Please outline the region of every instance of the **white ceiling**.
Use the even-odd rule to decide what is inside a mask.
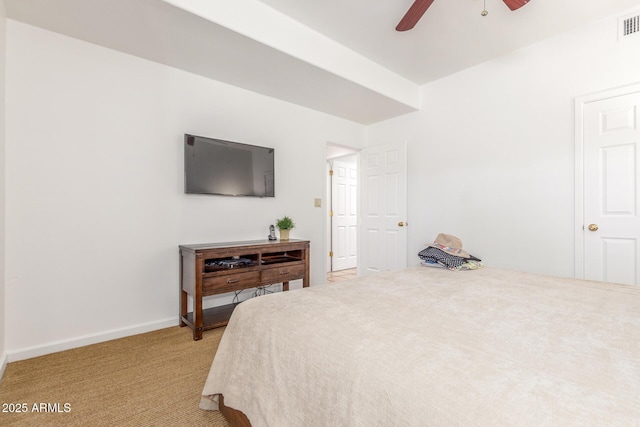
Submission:
[[[640,6],[640,0],[534,0],[513,13],[499,0],[436,0],[413,30],[399,33],[394,28],[414,0],[49,0],[0,0],[4,2],[9,18],[177,68],[340,117],[368,124],[420,109],[419,86],[527,45],[589,24],[606,16],[627,13]],[[489,14],[482,18],[483,1]]]
[[[395,32],[395,27],[414,0],[325,0],[321,1],[303,0],[260,0],[265,3],[389,69],[418,84],[423,84],[496,57],[527,45],[582,26],[610,15],[624,12],[633,7],[640,8],[640,0],[533,0],[516,11],[512,11],[500,0],[435,0],[414,29],[406,32]],[[489,14],[484,17],[480,15],[485,6]]]

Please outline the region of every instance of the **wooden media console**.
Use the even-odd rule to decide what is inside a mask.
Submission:
[[[262,240],[237,242],[185,245],[180,245],[180,326],[189,326],[193,331],[193,340],[202,339],[202,331],[226,325],[236,305],[235,303],[203,310],[203,297],[231,292],[279,283],[283,283],[283,291],[288,291],[290,280],[302,279],[304,288],[309,286],[309,241],[301,240],[274,241]],[[188,308],[189,295],[193,301],[193,310],[189,313]]]

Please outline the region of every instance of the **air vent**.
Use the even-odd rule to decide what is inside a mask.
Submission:
[[[628,15],[619,19],[619,39],[621,40],[631,36],[636,36],[640,34],[640,12],[637,12],[630,15]]]

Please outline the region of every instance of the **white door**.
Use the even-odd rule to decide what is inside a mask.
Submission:
[[[358,275],[367,275],[382,271],[396,270],[407,266],[407,174],[406,143],[393,144],[369,147],[361,151],[360,174],[360,245],[358,261]]]
[[[583,165],[583,209],[582,228],[579,232],[583,241],[583,260],[575,265],[583,265],[583,278],[616,283],[639,285],[640,255],[640,131],[640,86],[633,89],[619,90],[584,100],[576,111],[582,114],[582,129],[576,133],[582,135]]]
[[[337,271],[356,267],[357,257],[357,185],[358,181],[356,156],[352,156],[353,161],[349,162],[338,160],[333,160],[331,181],[332,189],[332,212],[331,223],[332,231],[331,235],[332,247],[331,270]]]

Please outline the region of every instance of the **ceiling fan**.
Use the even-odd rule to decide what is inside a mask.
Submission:
[[[399,23],[396,28],[397,31],[406,31],[412,29],[431,5],[434,0],[415,0],[410,8]],[[519,9],[531,0],[503,0],[504,3],[513,11]]]

